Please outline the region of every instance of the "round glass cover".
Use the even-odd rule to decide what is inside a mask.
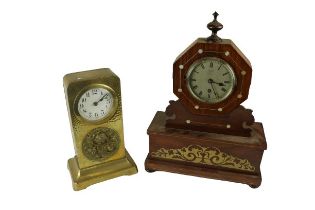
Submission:
[[[222,59],[214,57],[205,57],[194,62],[189,68],[186,76],[187,80],[187,85],[188,89],[192,95],[194,97],[200,101],[205,102],[210,104],[214,104],[222,101],[232,94],[234,88],[236,84],[236,80],[234,72],[231,66],[227,62]]]
[[[112,109],[113,109],[114,100],[113,96],[110,91],[102,87],[96,87],[98,88],[93,88],[89,89],[82,94],[79,99],[77,107],[80,116],[86,120],[91,121],[97,121],[101,120],[105,118],[110,114]]]

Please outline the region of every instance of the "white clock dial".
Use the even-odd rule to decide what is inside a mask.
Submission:
[[[113,108],[113,105],[114,101],[113,96],[107,89],[103,88],[91,88],[82,94],[78,102],[78,111],[81,116],[82,117],[87,120],[92,121],[96,121],[101,120],[107,117],[111,112]]]

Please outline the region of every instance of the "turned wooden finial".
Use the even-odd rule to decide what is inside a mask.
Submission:
[[[207,28],[212,31],[212,32],[211,36],[207,38],[207,42],[208,41],[218,42],[221,41],[221,38],[217,36],[217,32],[223,28],[223,26],[219,21],[218,23],[217,18],[219,14],[216,12],[213,13],[214,18],[213,21],[207,24]]]

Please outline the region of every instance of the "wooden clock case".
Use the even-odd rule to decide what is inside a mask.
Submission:
[[[214,13],[214,20],[208,24],[208,28],[213,31],[209,38],[199,38],[177,57],[173,65],[173,92],[178,97],[178,101],[171,101],[165,112],[158,111],[152,121],[148,129],[149,141],[149,153],[145,161],[145,168],[148,172],[163,171],[223,180],[243,183],[255,188],[260,186],[261,180],[260,164],[262,159],[263,153],[267,146],[262,123],[256,122],[251,110],[245,108],[239,104],[247,99],[251,80],[252,70],[250,62],[231,40],[219,38],[215,33],[224,27],[216,19],[218,14]],[[187,86],[186,75],[189,68],[195,61],[205,57],[217,57],[230,64],[236,76],[237,82],[232,94],[224,101],[213,104],[202,102],[191,96]]]

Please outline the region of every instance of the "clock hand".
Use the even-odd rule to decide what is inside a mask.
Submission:
[[[94,106],[97,106],[99,102],[103,100],[105,97],[106,95],[107,97],[106,93],[105,95],[101,97],[98,101],[93,103]]]
[[[217,93],[213,85],[214,81],[211,79],[208,80],[208,81],[210,84],[217,99],[218,98],[219,98]]]
[[[214,83],[220,86],[225,86],[225,84],[223,83],[212,81],[214,80],[210,78],[208,81],[208,82],[212,84],[213,83]]]
[[[216,97],[217,98],[219,98],[217,93],[212,83],[211,82],[211,86],[213,90]]]

